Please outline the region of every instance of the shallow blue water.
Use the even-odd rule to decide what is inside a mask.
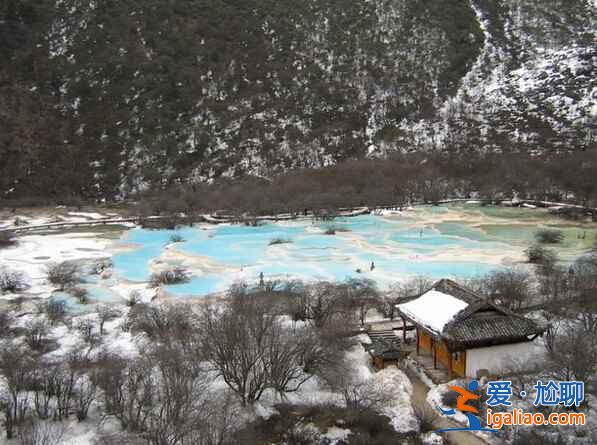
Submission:
[[[187,283],[165,286],[165,289],[170,293],[176,296],[181,296],[206,295],[218,291],[224,290],[226,287],[220,278],[216,276],[202,276],[198,277],[194,277]]]
[[[234,225],[188,228],[175,231],[163,230],[131,229],[125,235],[121,242],[134,246],[113,257],[116,272],[130,281],[146,281],[150,273],[150,262],[159,258],[173,233],[179,233],[185,240],[175,245],[176,250],[191,255],[208,258],[210,262],[225,266],[227,272],[220,275],[201,270],[189,271],[195,274],[190,282],[167,287],[168,292],[178,296],[201,295],[223,290],[235,280],[242,279],[254,282],[262,272],[266,279],[298,278],[308,280],[343,280],[350,277],[365,276],[381,282],[389,282],[406,275],[423,274],[436,278],[450,276],[465,278],[482,274],[495,269],[494,265],[468,261],[442,261],[433,259],[438,254],[454,248],[471,250],[499,248],[500,243],[483,236],[483,231],[457,223],[441,224],[435,226],[418,226],[412,218],[388,219],[371,215],[366,215],[327,223],[296,222],[288,224],[267,223],[257,227]],[[330,226],[346,228],[349,234],[338,231],[335,235],[325,235],[324,231]],[[279,245],[269,245],[274,238],[281,238],[292,242]],[[370,270],[370,262],[375,262],[375,270]],[[438,213],[444,210],[431,210]]]

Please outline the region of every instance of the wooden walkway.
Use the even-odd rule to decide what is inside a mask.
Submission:
[[[90,227],[100,225],[113,225],[130,223],[137,224],[144,220],[150,221],[154,220],[170,219],[191,220],[194,222],[206,222],[214,224],[229,223],[239,221],[238,217],[229,216],[207,215],[198,215],[191,218],[171,216],[155,216],[145,217],[141,216],[95,219],[87,221],[66,221],[50,223],[15,226],[0,228],[0,233],[11,233],[16,235],[29,232],[51,230],[56,230],[69,228]],[[311,211],[307,215],[301,214],[297,215],[285,214],[266,216],[259,216],[254,219],[258,221],[275,221],[292,220],[310,218],[314,216]],[[354,209],[348,209],[340,211],[336,216],[339,217],[352,217],[370,213],[369,207],[361,207]]]
[[[87,221],[71,222],[66,221],[51,223],[0,228],[0,232],[19,234],[27,232],[91,226],[101,225],[133,223],[137,224],[142,220],[155,220],[171,218],[177,218],[172,216],[154,216],[148,217],[135,216],[128,217],[96,219]],[[526,203],[544,207],[556,206],[581,209],[593,214],[597,214],[597,209],[580,205],[536,200],[520,199],[519,204]],[[276,221],[293,220],[311,218],[315,216],[311,210],[306,213],[292,214],[288,213],[268,216],[260,216],[253,218],[257,221]],[[199,215],[192,218],[196,221],[215,224],[236,222],[240,218],[230,215],[218,215],[216,211],[216,214],[208,215]],[[376,209],[391,208],[390,206],[379,206],[373,209],[367,207],[349,208],[341,209],[334,217],[352,217],[371,213],[371,211]],[[438,205],[453,202],[464,202],[472,199],[463,198],[455,198],[438,201]],[[411,205],[415,206],[423,203],[414,202]]]
[[[52,223],[29,225],[23,225],[5,228],[0,229],[0,233],[4,232],[9,233],[19,234],[27,232],[36,231],[60,229],[92,226],[113,224],[138,223],[145,218],[139,217],[129,217],[127,218],[114,218],[96,219],[87,221],[69,222],[68,221]],[[152,217],[152,219],[159,219],[164,217]]]

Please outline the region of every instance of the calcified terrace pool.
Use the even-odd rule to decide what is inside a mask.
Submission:
[[[556,248],[563,261],[571,261],[590,247],[593,242],[596,224],[569,223],[551,216],[545,210],[484,207],[471,204],[436,207],[422,207],[403,212],[342,218],[329,222],[302,220],[290,222],[268,222],[256,227],[225,224],[216,226],[204,224],[175,230],[151,230],[135,228],[126,232],[117,243],[113,261],[119,279],[131,282],[147,281],[152,271],[177,266],[186,267],[192,274],[191,282],[164,287],[167,293],[174,296],[201,296],[224,290],[236,281],[257,282],[261,273],[266,280],[280,279],[325,280],[341,281],[353,277],[374,279],[381,288],[412,275],[424,275],[434,278],[445,277],[468,278],[484,274],[495,269],[524,262],[524,251],[533,241],[533,236],[538,227],[553,227],[563,231],[567,238]],[[176,233],[185,241],[171,244],[170,237]],[[324,234],[331,226],[337,230],[334,235]],[[271,244],[276,239],[286,242]]]

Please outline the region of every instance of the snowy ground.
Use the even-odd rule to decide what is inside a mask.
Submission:
[[[0,296],[0,300],[9,301],[20,296],[34,300],[50,298],[57,290],[45,280],[46,264],[53,262],[74,261],[88,264],[109,259],[114,251],[114,231],[108,235],[100,230],[91,231],[56,233],[45,235],[23,235],[16,246],[0,250],[0,266],[23,271],[30,286],[28,290],[19,294],[7,294]],[[417,429],[417,422],[411,404],[412,386],[407,376],[400,369],[390,368],[377,372],[372,371],[369,355],[358,345],[348,351],[346,359],[352,367],[346,371],[353,374],[355,378],[366,383],[372,391],[383,391],[392,396],[379,412],[390,418],[391,424],[397,432],[409,432]],[[104,351],[116,353],[124,357],[133,358],[143,350],[147,340],[143,335],[132,335],[121,328],[129,309],[123,304],[133,291],[138,294],[142,301],[149,302],[159,294],[144,283],[130,282],[109,272],[84,278],[93,285],[119,296],[121,300],[117,303],[122,315],[106,323],[104,336],[100,346],[89,351],[90,358]],[[315,405],[325,403],[342,406],[344,402],[340,395],[331,391],[314,376],[295,393],[288,394],[285,402],[300,405]],[[100,421],[98,410],[92,408],[89,420],[81,423],[69,422],[63,443],[69,445],[91,445],[98,432]],[[51,328],[50,337],[58,346],[48,355],[59,360],[86,343],[77,331],[61,323]],[[239,420],[245,422],[260,417],[266,418],[276,412],[274,406],[282,401],[273,391],[268,391],[251,410],[246,412]],[[334,443],[350,435],[350,430],[338,427],[319,432]],[[36,318],[43,317],[25,305],[16,322],[17,326],[24,327]],[[95,220],[112,215],[95,212],[70,212],[64,218]],[[433,406],[441,405],[441,397],[448,387],[441,386],[430,388],[427,401]],[[97,318],[94,304],[90,304],[87,311],[72,313],[72,327],[86,318]],[[50,222],[57,217],[28,217],[29,223]],[[437,437],[430,435],[425,439],[426,443],[437,443]],[[224,382],[215,380],[213,389],[224,388]],[[465,423],[467,419],[461,414],[457,414],[455,420]],[[373,314],[369,321],[381,320],[379,314]],[[0,226],[8,226],[15,221],[5,220]]]

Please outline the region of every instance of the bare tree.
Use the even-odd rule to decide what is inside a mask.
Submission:
[[[54,398],[57,391],[57,386],[59,385],[60,371],[59,367],[55,364],[49,363],[40,358],[35,364],[35,372],[34,377],[35,387],[35,391],[33,395],[33,406],[39,419],[45,420],[52,416],[55,405]]]
[[[316,368],[321,360],[322,352],[318,337],[314,332],[307,328],[294,330],[282,324],[278,316],[271,313],[267,298],[258,292],[248,292],[241,296],[231,296],[222,308],[206,308],[203,318],[203,331],[200,336],[205,356],[212,364],[232,391],[238,395],[243,405],[249,404],[258,400],[267,388],[273,388],[281,394],[296,390],[312,376],[305,372],[306,367]]]
[[[32,378],[32,364],[28,355],[14,345],[5,349],[0,352],[0,370],[4,377],[6,383],[5,392],[0,399],[0,407],[4,415],[4,424],[7,439],[13,438],[16,432],[15,428],[22,424],[26,417],[29,404],[27,390]]]
[[[556,378],[560,380],[575,380],[589,382],[597,369],[597,339],[584,329],[582,325],[568,326],[566,331],[560,329],[560,334],[555,337],[552,345],[547,357],[549,372]]]
[[[296,391],[307,381],[312,377],[312,373],[325,361],[325,352],[316,333],[310,328],[293,329],[283,328],[278,322],[273,328],[272,335],[268,336],[266,343],[266,354],[267,360],[266,364],[268,385],[278,392],[283,398],[287,393]]]
[[[189,305],[179,303],[173,304],[146,304],[142,303],[134,306],[129,312],[128,318],[129,318],[131,330],[144,332],[147,336],[153,340],[158,340],[163,343],[168,343],[177,342],[183,345],[187,345],[190,334],[196,329],[195,322],[192,317],[193,311]]]
[[[369,279],[351,279],[347,281],[347,283],[349,300],[352,307],[356,308],[361,326],[365,323],[366,316],[369,310],[378,306],[379,304],[379,294],[374,282]]]
[[[73,262],[65,261],[60,263],[52,263],[47,266],[46,273],[47,280],[52,284],[58,286],[58,290],[63,290],[67,287],[72,286],[80,281],[80,271],[78,265]]]
[[[178,445],[210,442],[193,440],[201,436],[212,416],[216,397],[206,391],[211,381],[200,360],[176,343],[158,343],[143,357],[132,361],[113,356],[102,356],[91,378],[102,390],[106,413],[114,416],[120,421],[122,428],[136,434],[147,445]]]
[[[204,405],[201,417],[202,421],[197,428],[192,431],[188,438],[184,441],[184,445],[221,445],[234,443],[233,439],[233,435],[235,431],[235,420],[240,414],[240,409],[232,391],[217,391],[217,393],[206,393],[205,398],[210,401]]]
[[[94,368],[90,376],[91,379],[96,386],[102,390],[103,398],[103,407],[107,415],[113,415],[120,420],[122,426],[125,428],[129,423],[118,418],[124,410],[125,399],[126,395],[125,390],[126,369],[128,364],[126,360],[116,355],[108,354],[102,354],[97,360]]]
[[[101,304],[103,305],[99,305],[97,310],[99,321],[99,334],[102,335],[104,334],[104,327],[106,322],[114,319],[121,315],[121,311],[116,307],[111,306],[106,304]]]
[[[328,282],[319,282],[310,286],[307,291],[306,306],[307,317],[313,324],[317,328],[322,328],[332,321],[332,319],[346,311],[348,302],[348,294],[346,285],[340,285]]]
[[[430,278],[422,275],[419,275],[403,281],[392,284],[390,288],[390,294],[395,296],[396,301],[398,304],[420,295],[431,288],[433,283]]]
[[[92,376],[92,381],[103,391],[104,405],[106,413],[118,419],[123,429],[138,432],[146,430],[146,421],[149,414],[147,407],[151,407],[154,395],[155,385],[150,360],[140,359],[129,361],[117,356],[104,356],[98,361],[96,369]]]
[[[266,316],[268,312],[266,306],[256,298],[255,294],[249,294],[241,298],[231,297],[221,312],[214,308],[207,308],[203,318],[205,331],[203,345],[205,355],[214,366],[230,389],[234,391],[240,398],[242,404],[246,405],[257,401],[268,386],[268,373],[266,353],[266,345],[268,340],[274,333],[274,321],[273,317]]]
[[[344,359],[331,363],[321,371],[321,375],[323,379],[330,388],[341,395],[347,407],[356,411],[379,410],[389,403],[392,399],[392,393],[379,382],[374,379],[366,379],[354,372],[350,372],[351,366],[345,357]]]
[[[383,292],[379,294],[377,309],[384,317],[393,320],[396,314],[396,305],[398,301],[396,295],[391,292]]]
[[[570,279],[570,274],[562,268],[552,264],[548,269],[542,268],[537,275],[539,299],[547,309],[554,313],[560,312],[568,305],[563,302],[568,302],[573,295]]]
[[[75,369],[65,365],[61,365],[55,382],[55,391],[54,395],[55,399],[55,408],[53,416],[53,419],[60,421],[66,418],[70,415],[75,386],[77,379],[77,373]]]
[[[529,273],[520,269],[508,268],[510,269],[499,270],[493,271],[482,280],[483,282],[484,293],[497,303],[502,305],[514,311],[518,311],[525,305],[529,305],[532,299],[531,282],[531,278]]]
[[[77,320],[74,327],[78,331],[82,338],[86,343],[92,347],[98,344],[100,340],[100,336],[98,331],[96,329],[94,321],[89,318],[85,318],[83,319]]]
[[[180,444],[196,430],[205,421],[206,413],[206,407],[210,402],[206,397],[208,386],[210,382],[204,369],[189,355],[182,349],[168,345],[156,348],[152,353],[157,379],[153,394],[152,406],[148,410],[145,426],[145,430],[142,435],[150,445]]]
[[[82,421],[87,419],[89,409],[96,397],[97,388],[94,382],[86,375],[81,375],[77,380],[74,388],[73,399],[73,404],[78,421]]]

